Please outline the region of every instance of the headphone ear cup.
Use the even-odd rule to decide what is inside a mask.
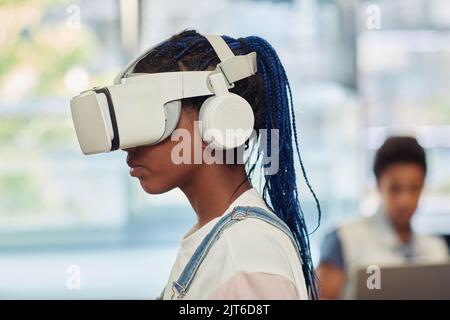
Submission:
[[[254,124],[254,116],[253,111],[249,103],[243,98],[236,94],[230,93],[225,95],[209,97],[202,105],[199,113],[199,117],[202,137],[204,142],[208,144],[212,144],[212,147],[218,149],[232,149],[238,147],[246,142],[251,135]]]
[[[211,132],[210,131],[207,125],[207,121],[208,115],[211,112],[209,111],[213,108],[210,107],[214,105],[214,99],[216,98],[215,96],[211,96],[204,101],[199,111],[199,130],[202,138],[205,143],[207,144],[211,143],[211,136],[207,134]]]

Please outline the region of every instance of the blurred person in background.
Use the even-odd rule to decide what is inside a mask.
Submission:
[[[371,265],[396,265],[411,262],[438,263],[448,260],[448,249],[444,240],[438,237],[418,234],[411,229],[411,220],[417,208],[424,185],[427,170],[426,155],[424,150],[414,137],[389,137],[383,144],[376,153],[373,168],[377,183],[377,187],[381,197],[381,205],[374,215],[340,225],[337,229],[326,235],[322,244],[320,262],[317,271],[320,282],[320,291],[322,299],[352,298],[351,294],[356,284],[356,275],[359,268]]]

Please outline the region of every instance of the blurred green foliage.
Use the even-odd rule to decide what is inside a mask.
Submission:
[[[90,33],[81,24],[79,28],[69,28],[68,23],[69,15],[66,8],[71,2],[64,0],[28,0],[16,1],[0,0],[0,9],[7,19],[0,19],[0,28],[4,30],[7,38],[0,40],[0,89],[12,74],[21,67],[26,66],[31,68],[38,78],[36,85],[26,96],[34,96],[61,95],[66,94],[64,84],[64,75],[72,66],[86,64],[89,60],[89,56],[95,48],[95,42]],[[52,9],[54,16],[51,23],[46,23],[45,18],[48,9]]]
[[[10,215],[25,214],[27,215],[40,213],[44,205],[40,191],[39,180],[27,173],[16,173],[14,174],[4,174],[0,175],[0,209],[2,215]]]
[[[1,144],[0,154],[4,161],[9,149],[21,150],[21,155],[28,149],[34,153],[38,151],[46,152],[52,149],[66,149],[68,141],[75,140],[75,133],[70,119],[54,117],[45,117],[17,118],[14,117],[10,118],[0,118],[0,146]]]

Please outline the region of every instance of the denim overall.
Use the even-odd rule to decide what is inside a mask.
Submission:
[[[279,218],[275,214],[270,213],[263,209],[258,207],[246,207],[238,206],[233,209],[233,211],[223,216],[202,241],[188,262],[177,280],[172,283],[172,289],[173,293],[171,299],[181,299],[185,296],[189,289],[201,264],[214,244],[219,238],[224,230],[234,224],[247,218],[254,218],[262,220],[276,227],[285,233],[290,238],[296,249],[298,256],[301,262],[300,251],[289,227]],[[155,300],[160,300],[164,297],[165,288],[160,296]]]

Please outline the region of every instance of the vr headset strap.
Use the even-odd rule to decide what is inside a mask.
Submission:
[[[241,80],[255,74],[257,70],[256,52],[252,52],[246,55],[235,56],[229,46],[221,36],[213,35],[205,35],[205,37],[209,42],[218,56],[221,62],[217,65],[216,70],[212,72],[215,73],[222,72],[227,82],[228,88],[234,87],[234,82]]]

